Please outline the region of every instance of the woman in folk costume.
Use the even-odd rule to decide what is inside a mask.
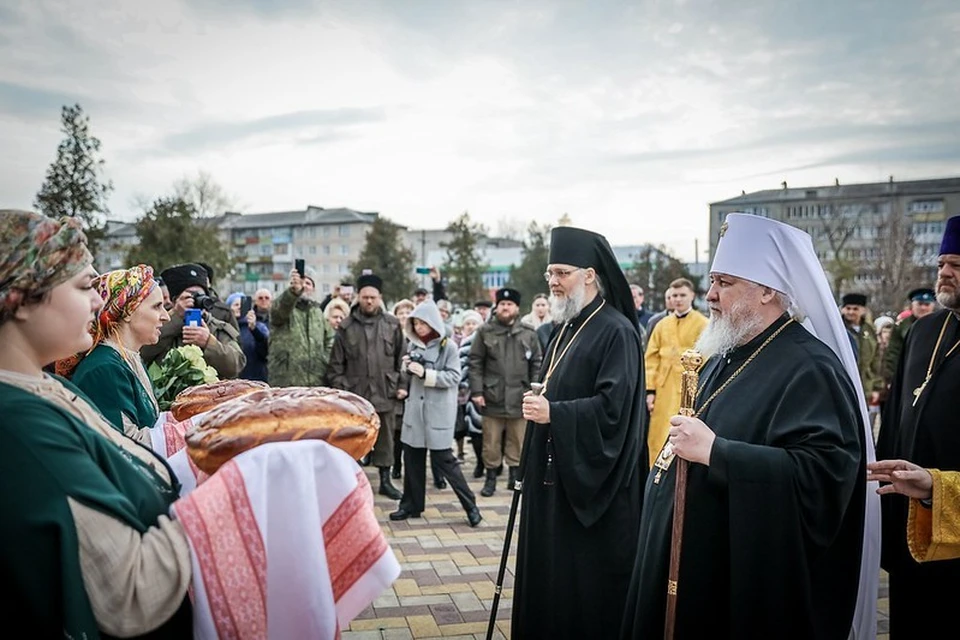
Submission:
[[[371,489],[356,478],[356,464],[348,455],[321,442],[272,443],[232,460],[186,497],[179,498],[181,485],[165,460],[111,425],[82,391],[67,380],[46,374],[43,367],[91,348],[94,342],[88,330],[104,303],[96,287],[97,276],[78,220],[64,218],[62,223],[32,212],[0,210],[0,340],[0,415],[0,469],[9,480],[0,494],[0,565],[10,593],[0,601],[0,613],[23,624],[31,637],[101,638],[107,636],[165,638],[224,637],[223,623],[240,620],[245,633],[267,637],[298,637],[283,627],[295,624],[304,636],[330,638],[399,575],[399,566],[383,540],[381,553],[358,569],[352,543],[324,553],[339,542],[327,528],[328,514],[302,497],[308,491],[328,497],[339,483],[342,494],[356,494],[354,515],[339,522],[373,548],[380,533],[368,504]],[[293,492],[297,505],[281,505],[282,518],[269,519],[256,512],[238,519],[241,507],[271,502],[271,508]],[[326,556],[351,563],[350,581],[338,580],[351,596],[350,607],[343,611],[331,578],[346,575],[341,565],[327,567]],[[237,566],[252,558],[258,560],[257,570],[238,574]],[[340,472],[321,479],[316,471],[339,466]],[[299,560],[276,559],[289,547]],[[229,590],[209,578],[219,574]],[[204,532],[214,532],[217,540],[203,539]],[[311,608],[298,593],[309,593]],[[292,591],[276,595],[287,584]],[[263,531],[275,524],[269,538]],[[260,487],[247,478],[260,478]]]
[[[149,445],[149,428],[154,426],[159,416],[159,408],[151,382],[139,354],[141,346],[157,344],[162,327],[170,318],[163,305],[163,296],[150,266],[139,265],[132,268],[112,271],[100,276],[94,285],[104,304],[90,328],[94,347],[70,360],[58,363],[57,371],[68,378],[88,397],[115,429]]]
[[[406,468],[403,493],[398,510],[390,514],[390,519],[395,521],[419,517],[425,507],[426,458],[427,450],[441,475],[452,487],[467,514],[469,525],[475,527],[482,519],[473,493],[468,486],[451,448],[456,422],[458,388],[461,376],[458,348],[451,338],[447,336],[445,324],[435,303],[429,299],[417,306],[404,324],[404,331],[409,342],[409,353],[404,358],[406,370],[410,378],[410,388],[405,404],[401,438]]]
[[[26,625],[33,637],[99,638],[102,634],[131,637],[155,631],[157,637],[190,637],[191,611],[187,591],[190,581],[190,553],[184,533],[166,515],[180,488],[167,463],[111,425],[79,389],[67,381],[43,373],[43,366],[91,348],[93,341],[88,328],[103,305],[80,223],[68,218],[61,223],[30,212],[0,211],[0,250],[6,258],[0,266],[0,402],[0,414],[17,418],[0,421],[0,468],[11,481],[0,495],[0,541],[4,579],[14,587],[0,608]]]
[[[692,306],[695,294],[692,283],[685,279],[678,279],[671,283],[670,289],[673,311],[657,324],[650,335],[645,354],[645,364],[647,392],[647,405],[650,415],[648,438],[648,466],[652,466],[668,435],[670,419],[680,410],[681,393],[680,384],[682,371],[681,356],[683,352],[694,347],[709,320]]]

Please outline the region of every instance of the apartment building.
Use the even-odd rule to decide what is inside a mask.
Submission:
[[[285,288],[295,260],[301,258],[316,271],[316,283],[320,294],[326,294],[343,279],[349,276],[349,263],[357,259],[364,245],[367,231],[380,214],[373,212],[361,212],[346,208],[327,209],[309,205],[305,210],[249,214],[227,212],[219,223],[225,241],[229,244],[236,261],[232,282],[220,286],[221,290],[252,292],[261,287],[277,292]]]
[[[811,235],[818,257],[834,283],[845,291],[834,291],[838,295],[853,290],[874,293],[889,308],[913,286],[931,286],[936,278],[936,260],[946,219],[960,212],[960,177],[897,182],[892,177],[886,182],[841,185],[790,187],[784,181],[780,188],[749,193],[709,204],[710,256],[712,262],[724,217],[731,212],[744,212],[768,217],[802,229]]]

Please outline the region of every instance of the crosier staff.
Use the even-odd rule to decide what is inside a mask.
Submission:
[[[496,620],[512,538],[513,531],[522,488],[522,482],[526,465],[526,458],[534,428],[528,424],[526,430],[514,486],[510,487],[513,491],[513,496],[504,538],[502,554],[491,609],[486,638],[488,640],[492,639],[496,624]],[[533,382],[530,386],[532,395],[542,395],[545,390],[545,384]]]
[[[678,590],[679,570],[682,546],[688,467],[688,461],[682,458],[677,459],[672,526],[672,540],[667,588],[667,606],[664,636],[665,640],[672,640],[675,630],[676,606]],[[691,417],[695,416],[695,402],[699,379],[698,371],[703,362],[703,357],[698,351],[688,350],[681,355],[681,364],[684,370],[681,374],[681,406],[679,412],[681,416]],[[657,478],[658,480],[662,469],[668,468],[673,456],[671,451],[665,467],[659,467]]]

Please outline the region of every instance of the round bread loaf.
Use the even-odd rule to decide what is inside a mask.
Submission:
[[[260,381],[232,379],[212,383],[199,385],[186,389],[177,395],[170,408],[171,413],[176,421],[182,421],[204,412],[208,411],[228,400],[263,389],[269,388],[267,384]]]
[[[264,443],[305,439],[320,439],[345,451],[358,461],[371,450],[376,440],[380,426],[379,416],[372,404],[360,396],[349,392],[323,387],[287,387],[262,389],[227,401],[205,415],[185,436],[188,453],[198,468],[211,475],[225,462],[242,452]]]

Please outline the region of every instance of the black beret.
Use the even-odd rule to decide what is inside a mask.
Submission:
[[[357,280],[357,289],[358,291],[366,287],[373,287],[379,291],[382,291],[383,283],[382,279],[380,277],[373,274],[363,274]]]
[[[170,267],[161,272],[160,277],[166,283],[171,299],[175,299],[190,286],[201,286],[208,294],[208,274],[204,268],[198,264],[192,263],[187,263]]]
[[[520,306],[521,300],[521,295],[519,291],[515,289],[505,287],[497,290],[495,297],[498,304],[502,301],[506,300],[514,303]]]
[[[864,294],[854,293],[850,293],[843,296],[841,303],[842,306],[850,305],[867,306],[867,296]]]

